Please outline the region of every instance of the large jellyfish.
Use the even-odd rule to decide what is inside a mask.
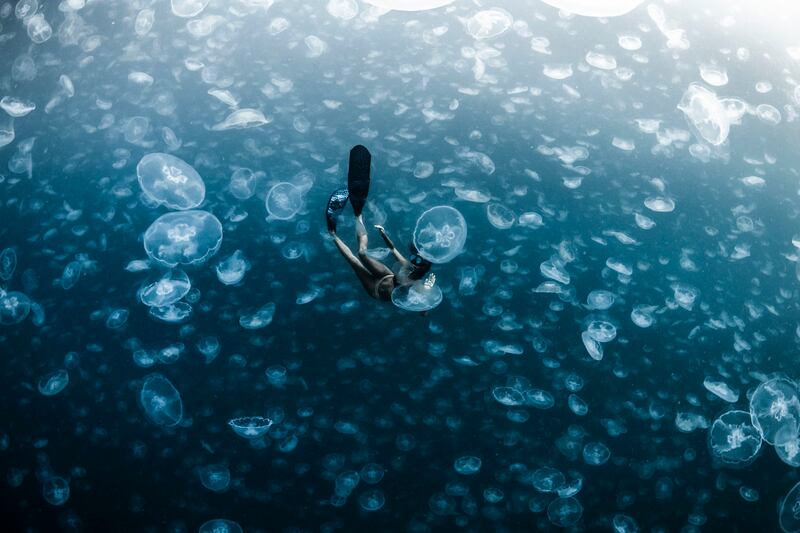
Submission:
[[[460,254],[466,241],[467,233],[467,226],[463,215],[453,207],[445,206],[436,206],[424,212],[417,220],[413,236],[414,243],[422,257],[434,263],[446,263]]]
[[[749,413],[739,410],[732,410],[723,414],[714,421],[709,432],[709,446],[714,456],[720,459],[723,463],[734,466],[743,466],[753,461],[761,448],[761,436],[751,422]]]
[[[302,206],[302,194],[299,188],[288,182],[281,182],[271,188],[266,198],[266,208],[269,214],[274,218],[281,220],[289,220],[299,211]]]
[[[782,530],[787,533],[793,533],[800,532],[800,482],[797,482],[780,503],[779,514],[779,523]]]
[[[409,311],[419,312],[431,310],[439,305],[443,298],[442,290],[436,285],[427,286],[424,282],[420,281],[415,283],[403,285],[396,288],[391,295],[392,303],[399,308]]]
[[[174,269],[163,275],[160,279],[141,288],[138,294],[140,300],[146,305],[152,307],[161,307],[168,306],[177,302],[187,294],[191,288],[191,283],[186,273],[179,269]]]
[[[542,0],[544,3],[561,10],[577,15],[589,17],[612,17],[624,15],[628,13],[640,5],[645,0]]]
[[[151,153],[144,156],[137,165],[138,180],[142,189],[148,197],[160,205],[162,204],[171,209],[182,210],[192,209],[200,205],[205,197],[205,183],[194,168],[183,160],[171,155],[163,153]]]
[[[25,294],[15,291],[5,292],[0,288],[0,325],[13,325],[22,321],[28,316],[31,306],[31,301]]]
[[[144,234],[144,248],[150,258],[160,264],[169,267],[174,267],[180,264],[189,265],[200,264],[217,252],[222,242],[222,225],[213,214],[200,210],[166,213],[154,221]]]
[[[690,126],[698,137],[713,145],[722,145],[726,140],[729,133],[731,121],[725,106],[715,93],[696,83],[692,83],[685,92],[677,108],[684,113]]]
[[[139,395],[140,402],[148,419],[156,424],[169,427],[177,425],[181,421],[183,413],[183,406],[180,394],[170,381],[160,374],[151,374],[145,380]]]
[[[781,445],[796,437],[800,431],[800,402],[796,385],[792,382],[785,378],[774,378],[758,385],[750,400],[750,411],[752,423],[766,442],[775,445]]]

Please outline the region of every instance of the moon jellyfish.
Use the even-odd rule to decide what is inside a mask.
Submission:
[[[302,206],[302,195],[300,189],[288,182],[282,182],[273,186],[268,193],[266,199],[266,209],[271,217],[281,220],[288,220],[295,216]]]
[[[495,387],[492,391],[492,395],[495,400],[505,406],[518,406],[523,404],[525,400],[521,392],[512,387],[504,386],[502,387]]]
[[[500,8],[491,8],[493,9],[483,10],[476,13],[466,21],[466,30],[474,39],[481,40],[492,38],[500,35],[509,29],[513,23],[513,19],[510,13]]]
[[[69,382],[69,376],[66,370],[60,369],[42,377],[38,383],[38,389],[41,394],[45,396],[53,396],[65,389]]]
[[[190,18],[200,14],[206,7],[210,0],[171,0],[171,9],[173,14],[180,17]]]
[[[192,313],[192,306],[185,302],[177,302],[177,303],[161,307],[150,307],[149,314],[153,317],[164,322],[171,323],[179,323],[189,319]]]
[[[57,506],[62,505],[68,501],[70,494],[70,488],[67,480],[61,477],[49,477],[43,482],[42,493],[45,500],[52,505]]]
[[[160,264],[169,267],[174,267],[179,264],[190,265],[202,263],[217,252],[221,244],[223,235],[221,222],[212,214],[201,210],[166,213],[154,221],[146,231],[144,235],[144,248],[150,258]]]
[[[782,530],[786,533],[795,533],[800,532],[800,482],[797,482],[783,499],[780,503],[779,514],[779,523]]]
[[[170,209],[181,210],[193,209],[201,204],[205,197],[205,185],[203,180],[197,172],[191,165],[179,158],[168,154],[156,152],[145,155],[137,165],[137,173],[139,184],[146,195],[159,205],[164,205]]]
[[[11,96],[4,96],[0,101],[0,109],[2,109],[10,116],[14,118],[19,118],[25,116],[36,109],[35,103]]]
[[[372,512],[380,510],[385,505],[385,494],[379,489],[371,489],[360,494],[358,499],[359,505],[364,511]]]
[[[547,515],[549,520],[555,525],[559,527],[568,527],[573,525],[579,521],[584,510],[578,500],[572,497],[567,498],[557,498],[550,503],[547,508]]]
[[[231,479],[230,471],[228,467],[222,464],[212,464],[201,468],[199,471],[200,480],[204,487],[214,492],[225,492],[229,487]]]
[[[124,127],[124,137],[126,141],[133,144],[137,144],[142,142],[150,129],[150,121],[146,117],[136,116],[128,119]],[[44,112],[48,112],[46,108]]]
[[[111,311],[108,315],[105,324],[107,328],[112,329],[117,329],[121,327],[126,323],[129,316],[129,311],[124,308],[119,308]]]
[[[211,127],[212,131],[223,131],[231,129],[243,129],[255,127],[270,123],[271,119],[266,117],[261,111],[249,108],[244,108],[235,111],[230,114],[222,121]]]
[[[201,525],[197,533],[243,533],[243,530],[239,524],[233,521],[225,519],[214,519],[206,522]]]
[[[609,460],[611,453],[606,445],[600,442],[590,442],[585,445],[582,453],[584,461],[589,465],[597,466],[605,464]]]
[[[28,316],[31,306],[31,301],[24,293],[14,291],[5,292],[0,288],[0,325],[13,325],[22,321]]]
[[[15,270],[17,263],[17,258],[15,250],[9,247],[3,250],[0,254],[0,280],[7,281],[11,279]]]
[[[80,277],[82,272],[82,264],[78,261],[72,261],[66,265],[62,273],[61,282],[62,289],[69,290],[76,284]]]
[[[367,484],[378,484],[383,478],[386,470],[380,465],[376,463],[368,463],[362,467],[359,474],[361,479]]]
[[[590,356],[595,360],[599,361],[603,359],[604,354],[604,350],[602,344],[596,340],[586,331],[581,333],[581,338],[585,348]]]
[[[402,285],[393,290],[391,296],[392,303],[396,306],[407,311],[420,312],[430,310],[436,307],[442,302],[443,296],[442,292],[438,285],[433,285],[429,287],[422,281],[410,284]]]
[[[246,273],[250,268],[250,264],[245,258],[242,250],[236,250],[232,255],[222,260],[216,265],[215,270],[219,281],[226,285],[234,285],[239,283],[244,277]]]
[[[237,168],[232,175],[228,188],[231,194],[236,198],[242,200],[246,200],[252,197],[255,192],[256,178],[256,174],[251,170],[247,168]]]
[[[253,439],[258,438],[266,434],[269,430],[273,423],[271,419],[259,416],[253,416],[249,417],[241,417],[232,419],[228,421],[228,425],[232,428],[235,433],[241,437],[248,439]]]
[[[750,414],[746,411],[732,410],[723,414],[714,421],[709,432],[708,442],[711,453],[725,464],[733,466],[743,466],[752,462],[760,450],[762,440],[760,434],[751,422]]]
[[[591,338],[600,343],[606,343],[612,341],[616,336],[616,327],[609,322],[600,320],[592,320],[588,325],[586,331]]]
[[[498,203],[490,203],[486,205],[486,212],[488,220],[495,228],[503,230],[512,227],[516,219],[514,212],[510,209],[503,205]]]
[[[655,318],[652,314],[658,309],[656,306],[640,305],[635,305],[632,310],[630,316],[633,323],[641,328],[647,328],[651,326],[655,323]]]
[[[727,139],[730,128],[730,118],[724,105],[715,93],[696,83],[692,83],[684,93],[677,108],[685,114],[688,123],[698,138],[716,146],[723,144]]]
[[[532,485],[537,491],[545,493],[555,493],[565,485],[566,479],[562,472],[550,467],[542,467],[533,472],[530,481]]]
[[[179,269],[174,269],[163,275],[160,279],[141,288],[138,293],[139,298],[143,304],[152,307],[163,307],[168,306],[177,302],[187,294],[191,288],[191,283],[187,274],[183,271]]]
[[[670,198],[657,196],[655,197],[649,197],[644,200],[644,205],[650,210],[654,212],[666,213],[671,212],[675,209],[675,202]]]
[[[170,381],[160,374],[151,374],[145,380],[139,395],[139,401],[148,419],[154,424],[169,427],[175,426],[181,421],[183,413],[183,406],[180,394]]]
[[[770,444],[780,445],[794,437],[800,432],[800,401],[796,384],[784,378],[774,378],[758,385],[750,400],[750,412],[753,425],[764,440]]]
[[[607,310],[614,304],[616,296],[609,291],[603,290],[592,290],[587,297],[587,307],[592,310]]]
[[[454,468],[456,472],[462,475],[473,475],[479,472],[482,462],[480,458],[475,456],[463,456],[456,459],[454,463]]]
[[[269,325],[273,319],[276,307],[274,303],[267,303],[252,315],[244,315],[238,320],[241,326],[246,329],[260,329]]]
[[[413,241],[421,256],[434,263],[447,263],[461,253],[467,238],[467,224],[462,214],[453,207],[445,206],[436,206],[424,212],[417,220],[413,235]]]
[[[560,10],[577,15],[589,17],[614,17],[627,14],[641,4],[645,0],[541,0],[545,3]]]

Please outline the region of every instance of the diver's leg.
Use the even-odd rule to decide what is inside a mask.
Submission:
[[[361,263],[375,276],[380,278],[393,273],[389,268],[379,261],[367,256],[368,238],[365,226],[363,221],[363,217],[360,215],[356,217],[355,227],[358,244],[358,257]]]
[[[376,278],[352,252],[346,244],[334,233],[332,233],[333,240],[337,248],[356,274],[358,278],[369,295],[374,297],[376,292],[376,288],[379,278]]]

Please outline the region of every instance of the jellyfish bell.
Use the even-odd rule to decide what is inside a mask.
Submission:
[[[751,422],[750,413],[739,410],[732,410],[724,413],[714,421],[709,431],[708,442],[710,450],[714,456],[727,466],[741,467],[751,463],[759,453],[762,441],[761,436]]]
[[[160,374],[151,374],[145,378],[139,396],[139,402],[149,420],[155,424],[167,427],[175,426],[181,421],[183,414],[183,406],[180,393],[168,379]]]
[[[163,307],[168,306],[177,302],[187,294],[191,288],[191,282],[187,274],[183,271],[179,269],[174,269],[169,271],[157,280],[144,286],[139,290],[138,295],[141,302],[150,307]]]
[[[203,180],[193,167],[181,159],[166,153],[151,153],[144,156],[137,165],[137,175],[140,186],[149,199],[154,201],[158,205],[164,205],[170,209],[183,210],[192,209],[200,205],[205,197],[205,185]]]
[[[269,215],[273,218],[280,220],[288,220],[294,217],[301,208],[303,203],[302,192],[298,187],[288,182],[282,182],[273,186],[268,193],[266,199],[266,208]]]
[[[256,439],[266,434],[269,430],[273,423],[271,419],[259,416],[252,416],[248,417],[240,417],[229,420],[228,424],[238,436],[248,439]]]
[[[443,301],[443,294],[438,285],[426,286],[425,282],[420,280],[416,282],[399,286],[392,291],[391,298],[393,304],[398,307],[407,311],[420,312],[431,310],[438,306]]]
[[[467,236],[467,226],[463,215],[453,207],[441,205],[427,210],[417,220],[413,235],[413,242],[422,257],[433,263],[447,263],[462,252]]]
[[[168,213],[156,219],[146,231],[144,235],[144,248],[149,257],[154,261],[164,266],[174,267],[179,264],[186,265],[194,265],[203,263],[217,252],[221,244],[223,235],[222,226],[218,219],[211,213],[200,210],[187,211]]]
[[[750,412],[752,424],[766,442],[773,445],[780,445],[797,435],[800,431],[800,401],[796,384],[786,378],[776,377],[760,384],[753,393],[750,400]]]
[[[28,296],[20,292],[15,291],[5,292],[0,288],[0,325],[13,325],[23,321],[29,315],[31,308],[31,301]]]

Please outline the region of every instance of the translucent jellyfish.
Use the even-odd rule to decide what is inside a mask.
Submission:
[[[66,265],[62,272],[61,285],[63,289],[68,290],[75,286],[81,275],[82,271],[82,263],[78,261],[72,261]]]
[[[253,171],[247,168],[237,168],[231,176],[228,188],[231,194],[238,199],[243,200],[251,198],[255,194],[256,175]]]
[[[268,193],[266,199],[266,207],[267,211],[271,217],[281,220],[288,220],[295,216],[301,208],[303,204],[302,191],[290,182],[282,182],[273,186]]]
[[[525,401],[523,394],[519,391],[512,387],[502,386],[504,387],[495,387],[492,391],[492,395],[494,399],[503,405],[510,406],[517,406],[522,405]]]
[[[141,143],[143,141],[150,129],[150,122],[148,118],[140,116],[136,116],[128,119],[123,128],[124,136],[126,141],[133,144]],[[47,112],[47,107],[44,111]]]
[[[360,494],[358,500],[359,506],[365,511],[372,512],[380,510],[385,504],[385,494],[379,489],[370,489]]]
[[[70,489],[68,481],[61,477],[54,476],[48,478],[43,482],[42,493],[45,500],[50,504],[56,506],[60,506],[67,502],[70,496]]]
[[[143,304],[152,307],[161,307],[168,306],[177,302],[187,294],[191,288],[191,282],[187,274],[183,271],[179,269],[173,269],[164,274],[160,279],[141,288],[138,293],[139,298]]]
[[[582,341],[584,345],[591,358],[598,361],[603,359],[604,353],[603,345],[596,340],[585,330],[581,335]]]
[[[586,331],[591,338],[601,343],[606,343],[612,341],[616,336],[616,328],[612,323],[601,320],[592,320],[588,325]]]
[[[146,376],[139,395],[139,401],[148,419],[155,424],[168,427],[175,426],[181,421],[183,414],[183,405],[180,394],[170,381],[165,377],[157,373]]]
[[[591,66],[603,70],[612,70],[618,67],[616,60],[613,56],[595,51],[589,51],[585,57],[585,61]]]
[[[363,466],[359,473],[361,480],[368,484],[378,484],[383,478],[386,470],[380,465],[376,463],[368,463]]]
[[[540,389],[527,389],[524,394],[525,404],[540,409],[551,409],[555,404],[554,396],[550,392]]]
[[[590,465],[597,466],[605,464],[610,458],[611,454],[607,446],[600,442],[589,442],[584,446],[582,454],[585,462]]]
[[[242,250],[236,250],[233,254],[219,262],[215,268],[218,280],[226,285],[236,285],[243,279],[246,273],[250,268],[250,263],[246,259]]]
[[[466,31],[474,38],[480,40],[488,39],[499,36],[510,28],[513,23],[513,19],[510,13],[500,8],[492,8],[494,9],[483,10],[476,13],[466,21]]]
[[[614,304],[616,296],[612,292],[604,290],[592,290],[587,297],[587,307],[592,310],[605,310],[610,308]]]
[[[268,303],[263,306],[253,314],[249,315],[244,315],[240,317],[239,322],[242,327],[246,329],[260,329],[270,325],[273,319],[276,307],[274,303]]]
[[[15,291],[5,292],[0,288],[0,325],[14,325],[24,320],[30,312],[31,306],[31,301],[25,294]]]
[[[14,128],[14,123],[13,118],[7,118],[9,119],[0,122],[0,148],[8,145],[13,142],[16,136]]]
[[[461,213],[454,208],[447,206],[438,206],[425,211],[417,220],[413,235],[413,241],[421,256],[434,263],[445,263],[451,260],[461,253],[467,238],[467,224]]]
[[[218,251],[222,241],[222,225],[214,215],[205,211],[195,210],[164,214],[154,221],[146,231],[144,235],[144,248],[150,258],[160,264],[169,267],[174,267],[180,264],[188,265],[201,264]]]
[[[560,63],[558,64],[544,64],[542,70],[544,75],[550,79],[561,80],[567,79],[573,75],[573,70],[571,64],[564,64]]]
[[[612,526],[615,533],[638,533],[640,529],[634,518],[627,515],[619,513],[621,514],[615,514],[612,520]]]
[[[707,84],[718,87],[726,85],[728,82],[728,75],[726,69],[712,64],[701,64],[699,68],[701,77]]]
[[[480,458],[475,456],[463,456],[456,459],[454,463],[454,468],[457,473],[463,475],[472,475],[478,473],[481,467],[482,462]]]
[[[266,434],[269,430],[273,423],[271,419],[259,416],[252,416],[250,417],[241,417],[232,419],[228,421],[228,425],[232,428],[235,433],[241,437],[248,439],[256,439]]]
[[[675,202],[671,198],[658,196],[656,197],[649,197],[644,200],[645,207],[652,211],[662,213],[672,212],[675,208]],[[646,230],[650,228],[642,228]]]
[[[439,8],[453,3],[456,0],[363,0],[365,3],[385,9],[391,10],[408,11],[421,11]]]
[[[60,369],[43,376],[38,383],[38,389],[41,394],[45,396],[53,396],[65,389],[69,382],[69,376],[66,370]]]
[[[571,411],[575,414],[579,416],[584,416],[588,413],[589,409],[588,405],[585,401],[575,394],[570,394],[568,397],[568,405]]]
[[[795,533],[800,532],[800,482],[797,482],[790,490],[780,503],[779,512],[779,523],[783,532],[788,533]]]
[[[326,8],[327,12],[332,16],[341,20],[349,20],[358,15],[359,10],[358,5],[355,0],[328,0]]]
[[[630,316],[633,323],[641,328],[647,328],[651,326],[655,323],[655,318],[653,314],[657,309],[657,306],[639,305],[635,305],[632,310]]]
[[[573,525],[579,521],[582,515],[583,509],[578,500],[572,497],[566,498],[558,498],[552,501],[547,508],[547,515],[549,520],[555,525],[559,527],[568,527]]]
[[[710,451],[725,464],[736,466],[742,466],[747,464],[755,458],[761,448],[761,437],[756,428],[752,425],[749,412],[738,410],[732,410],[723,414],[712,423],[708,439]]]
[[[438,306],[443,301],[443,294],[441,288],[437,285],[427,286],[422,280],[414,283],[399,286],[392,291],[391,298],[394,305],[400,308],[408,311],[417,312],[428,311]]]
[[[779,458],[785,463],[795,468],[800,466],[800,435],[795,435],[785,440],[780,444],[775,444],[775,450]]]
[[[200,526],[198,533],[243,533],[243,529],[237,522],[230,520],[220,518],[207,521]]]
[[[159,205],[164,205],[170,209],[183,210],[192,209],[200,205],[205,197],[205,185],[203,180],[193,167],[181,159],[169,154],[156,152],[145,155],[137,165],[137,173],[139,184],[147,196]]]
[[[753,425],[758,431],[762,438],[770,444],[779,445],[796,436],[800,431],[800,401],[796,384],[784,378],[774,378],[760,384],[753,393],[750,402],[750,411]]]
[[[537,491],[546,493],[557,492],[566,482],[565,476],[559,471],[550,467],[542,467],[533,472],[530,481],[533,486]]]
[[[678,305],[687,310],[692,310],[694,304],[700,292],[695,287],[682,283],[676,283],[671,284],[675,301]]]
[[[259,110],[248,108],[244,108],[232,112],[222,121],[211,127],[212,131],[223,131],[231,129],[243,129],[261,126],[269,123],[273,120],[267,117]]]
[[[12,96],[4,96],[0,101],[0,108],[4,110],[9,116],[16,118],[24,117],[36,109],[35,103]]]
[[[170,305],[159,307],[150,307],[149,314],[153,317],[161,321],[168,323],[179,323],[188,320],[192,314],[192,309],[191,305],[185,302],[178,302]]]
[[[154,10],[147,8],[140,10],[136,17],[134,25],[134,30],[137,36],[141,37],[146,35],[152,27],[154,22],[155,16]]]
[[[496,229],[507,229],[513,226],[516,219],[514,212],[502,204],[496,203],[489,203],[486,207],[486,213],[489,221]]]
[[[230,487],[231,476],[229,468],[223,464],[211,464],[199,469],[199,475],[201,482],[205,488],[218,493],[224,492]]]
[[[414,177],[418,179],[424,179],[430,177],[434,171],[434,167],[433,163],[426,161],[418,161],[415,166],[413,173]]]
[[[645,0],[543,0],[543,2],[553,7],[563,11],[577,15],[591,17],[612,17],[624,15],[630,12]]]
[[[0,280],[7,281],[11,279],[15,270],[17,263],[17,258],[15,250],[9,247],[4,249],[0,255]]]
[[[731,388],[728,384],[722,381],[716,381],[710,377],[708,375],[704,380],[703,384],[706,389],[713,394],[727,402],[734,403],[738,401],[739,397],[739,393]]]
[[[190,18],[200,14],[206,7],[210,0],[171,0],[171,8],[174,15],[186,18]]]
[[[51,26],[42,13],[38,13],[26,19],[27,31],[28,35],[32,42],[39,44],[44,43],[52,37],[53,31]]]
[[[686,91],[677,107],[684,113],[690,126],[698,137],[715,146],[723,144],[727,139],[730,128],[730,118],[725,107],[715,93],[693,82]]]

